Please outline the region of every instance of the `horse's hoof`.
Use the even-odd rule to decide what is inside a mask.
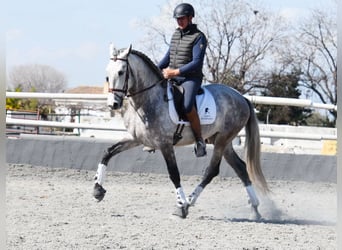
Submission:
[[[195,197],[190,195],[187,200],[189,204],[189,206],[194,206],[195,202],[196,202],[196,198]]]
[[[181,218],[185,219],[187,217],[189,208],[189,204],[187,204],[181,207],[178,207],[177,205],[177,207],[173,214],[174,215],[179,216]]]
[[[251,210],[252,214],[251,213],[250,219],[254,221],[259,221],[263,218],[262,217],[259,212],[257,206],[252,206]]]
[[[106,191],[100,184],[96,183],[95,184],[93,192],[93,195],[99,202],[102,201],[103,197],[104,198]]]

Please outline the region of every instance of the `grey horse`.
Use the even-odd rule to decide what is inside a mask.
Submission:
[[[255,191],[254,186],[264,194],[268,193],[269,189],[260,165],[260,139],[258,125],[253,106],[250,101],[233,89],[223,84],[211,84],[204,86],[211,93],[215,100],[217,116],[212,124],[202,125],[202,134],[208,144],[213,144],[213,150],[210,163],[207,167],[202,180],[187,198],[182,188],[180,176],[175,155],[174,146],[182,146],[194,143],[194,138],[190,127],[185,126],[179,141],[174,145],[174,134],[177,129],[177,125],[171,121],[168,109],[168,103],[165,99],[165,80],[157,66],[144,54],[131,48],[117,50],[111,45],[110,50],[110,60],[106,69],[110,89],[112,93],[112,108],[121,111],[125,126],[131,136],[121,140],[106,150],[98,167],[95,177],[95,183],[93,195],[99,202],[103,199],[106,191],[103,187],[106,169],[109,161],[112,157],[124,151],[140,145],[159,150],[165,160],[169,176],[176,189],[176,214],[184,219],[188,215],[189,207],[193,206],[203,190],[219,172],[222,155],[234,170],[246,189],[251,205],[253,218],[260,220],[261,216],[258,210],[259,200]],[[246,131],[245,149],[246,157],[246,163],[240,158],[233,148],[232,141],[244,126]]]

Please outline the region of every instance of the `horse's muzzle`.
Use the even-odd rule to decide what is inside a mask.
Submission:
[[[121,108],[122,107],[123,99],[122,97],[118,95],[114,95],[113,109],[116,110]]]

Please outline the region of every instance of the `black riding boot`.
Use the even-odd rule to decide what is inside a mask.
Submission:
[[[196,142],[194,147],[195,153],[197,157],[201,157],[206,155],[206,146],[201,134],[201,127],[199,118],[197,112],[197,111],[194,106],[191,111],[192,112],[187,113],[186,115],[190,123],[191,128],[193,132]]]

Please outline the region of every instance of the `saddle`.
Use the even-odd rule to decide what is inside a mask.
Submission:
[[[169,105],[169,114],[172,121],[176,124],[183,124],[189,126],[190,124],[186,117],[185,113],[183,109],[183,91],[182,87],[172,83],[172,82],[168,81],[167,88],[167,98]],[[201,87],[199,91],[196,96],[195,104],[199,117],[201,125],[206,125],[214,123],[216,116],[216,106],[215,101],[211,93],[207,89],[206,87]]]
[[[182,138],[182,132],[185,126],[190,126],[190,123],[187,119],[185,113],[183,109],[183,89],[182,87],[172,83],[171,81],[167,81],[167,88],[166,99],[168,102],[169,110],[169,114],[171,119],[177,126],[176,130],[173,137],[173,145],[176,145]],[[200,88],[199,92],[197,93],[195,103],[201,125],[211,124],[215,121],[216,117],[216,106],[215,101],[212,95],[206,87],[202,87],[204,88]]]

